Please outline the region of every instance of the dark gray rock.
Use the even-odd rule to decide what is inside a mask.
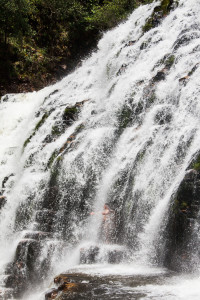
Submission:
[[[197,237],[194,237],[195,233],[194,226],[196,222],[199,213],[200,203],[200,181],[199,179],[200,175],[200,171],[197,167],[197,169],[189,169],[186,174],[177,191],[173,198],[172,204],[170,208],[168,225],[166,231],[166,238],[167,240],[165,254],[164,264],[171,269],[177,271],[191,271],[195,267],[192,261],[192,256],[198,246],[196,243],[198,241]],[[193,167],[198,166],[198,157],[191,163],[190,167],[193,166]]]

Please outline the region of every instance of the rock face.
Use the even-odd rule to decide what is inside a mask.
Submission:
[[[181,183],[175,196],[170,210],[170,215],[168,225],[166,232],[167,236],[167,248],[165,258],[165,265],[173,270],[180,271],[190,271],[195,268],[191,254],[191,253],[195,253],[195,247],[198,256],[198,237],[194,237],[195,233],[195,224],[199,213],[200,201],[200,166],[199,168],[200,155],[197,155],[197,158],[193,160],[189,167],[183,180]]]
[[[12,264],[7,267],[7,272],[9,276],[7,278],[6,283],[6,287],[9,288],[13,288],[14,290],[14,294],[19,295],[20,295],[23,290],[28,287],[30,281],[36,281],[36,277],[38,273],[36,269],[38,265],[34,263],[38,258],[40,251],[40,245],[39,241],[34,240],[30,239],[25,239],[21,241],[20,241],[17,247],[14,261]]]
[[[27,290],[33,283],[38,284],[43,277],[46,273],[48,266],[49,262],[47,256],[42,262],[39,258],[41,253],[42,243],[46,243],[46,240],[50,238],[50,234],[47,232],[42,232],[36,231],[34,232],[27,232],[24,237],[24,239],[19,242],[16,251],[15,257],[13,262],[7,265],[5,273],[6,275],[4,283],[6,288],[13,290],[12,294],[17,297],[19,297],[23,294],[24,290]]]

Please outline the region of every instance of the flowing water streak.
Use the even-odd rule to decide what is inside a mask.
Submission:
[[[63,252],[63,260],[58,262],[56,250],[51,263],[52,267],[51,271],[55,274],[70,263],[72,259],[69,253],[75,243],[75,259],[73,263],[77,263],[78,244],[89,237],[96,244],[100,221],[78,216],[83,213],[80,208],[83,204],[86,216],[93,207],[97,211],[101,211],[104,202],[111,202],[124,212],[122,242],[133,249],[133,257],[145,264],[157,262],[157,252],[163,241],[159,237],[167,221],[166,217],[171,197],[183,177],[189,161],[198,148],[200,128],[199,119],[200,114],[199,95],[199,67],[192,74],[185,84],[178,80],[187,75],[200,60],[199,47],[200,38],[199,31],[200,27],[199,20],[200,6],[199,1],[180,1],[179,7],[166,16],[161,25],[142,35],[142,27],[157,3],[141,7],[132,14],[127,22],[107,33],[99,43],[99,50],[86,60],[80,68],[55,85],[33,94],[9,96],[0,103],[1,124],[0,141],[2,145],[0,179],[15,173],[7,182],[5,191],[8,201],[0,216],[2,265],[11,259],[14,254],[18,241],[24,233],[24,229],[28,230],[36,228],[35,216],[41,205],[52,171],[46,167],[53,152],[61,147],[80,125],[84,123],[84,129],[77,134],[74,147],[63,155],[58,182],[60,199],[56,214],[55,238],[64,237],[72,247]],[[44,142],[46,137],[52,134],[52,129],[62,115],[66,105],[71,106],[86,99],[77,120],[61,135],[49,143]],[[16,228],[16,210],[27,201],[31,204],[30,218],[25,225]],[[173,64],[166,73],[164,81],[153,81],[157,73],[165,68],[165,55],[173,57]],[[34,129],[45,113],[49,116],[33,136]],[[66,203],[70,206],[67,217],[63,214]],[[132,119],[126,127],[127,112]],[[24,148],[23,143],[31,136],[30,142]],[[134,41],[132,45],[128,45],[129,41]],[[93,232],[88,232],[91,227]],[[67,231],[71,232],[70,238]],[[133,114],[129,114],[131,108]]]

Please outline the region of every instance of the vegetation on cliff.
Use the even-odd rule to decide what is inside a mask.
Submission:
[[[0,16],[0,95],[9,92],[23,91],[40,88],[45,85],[52,82],[67,73],[77,63],[79,58],[88,53],[89,50],[96,45],[102,31],[110,28],[116,25],[122,20],[139,5],[152,2],[152,0],[69,0],[14,0],[10,1],[4,0],[0,0],[1,11]]]

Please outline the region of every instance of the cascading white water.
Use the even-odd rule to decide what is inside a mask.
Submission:
[[[163,19],[159,26],[143,34],[142,28],[158,2],[138,8],[125,23],[106,33],[98,45],[99,50],[83,63],[81,67],[58,83],[35,93],[5,96],[0,102],[0,183],[7,176],[15,174],[7,179],[4,193],[8,201],[0,213],[0,251],[1,255],[0,268],[3,275],[5,264],[13,259],[18,242],[24,237],[27,231],[37,230],[37,213],[47,207],[42,207],[48,184],[57,162],[59,162],[59,172],[56,183],[59,187],[55,218],[53,243],[60,243],[61,238],[68,241],[66,248],[62,246],[62,255],[57,258],[59,250],[54,252],[51,263],[51,275],[77,263],[80,248],[85,242],[98,243],[98,235],[101,219],[89,217],[90,210],[101,211],[105,202],[111,202],[117,210],[123,210],[123,236],[120,241],[124,245],[133,249],[131,261],[143,265],[156,265],[162,258],[157,259],[157,248],[162,249],[163,241],[160,237],[167,222],[167,214],[171,197],[185,175],[185,171],[194,153],[199,149],[200,117],[200,105],[198,99],[200,90],[199,77],[200,69],[197,65],[200,61],[200,2],[195,0],[188,1],[180,0],[179,6]],[[78,102],[82,102],[78,118],[59,135],[54,134],[66,107],[73,107]],[[18,211],[27,216],[26,220],[17,222]],[[164,75],[163,80],[155,80],[159,71]],[[167,59],[172,61],[170,68],[166,68]],[[67,141],[70,146],[62,150]],[[59,149],[53,160],[51,155]],[[54,136],[48,143],[47,136]],[[43,256],[47,251],[47,246],[43,250]],[[75,252],[74,261],[70,253]],[[190,72],[190,76],[180,80]],[[51,169],[47,164],[51,161]]]

